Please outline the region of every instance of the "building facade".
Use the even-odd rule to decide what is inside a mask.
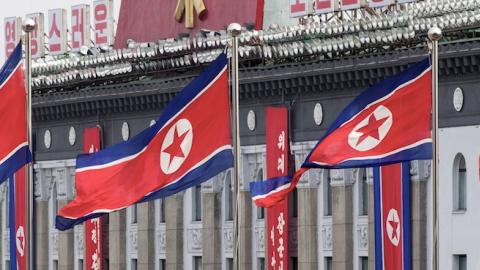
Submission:
[[[64,232],[57,231],[54,226],[56,212],[75,197],[75,158],[82,148],[82,133],[85,128],[101,125],[103,147],[127,140],[151,124],[172,98],[201,68],[197,67],[160,78],[152,74],[134,81],[82,87],[62,92],[39,92],[34,96],[36,248],[36,270],[84,270],[84,229],[82,224]],[[365,88],[427,56],[426,46],[366,55],[307,62],[291,62],[266,66],[243,67],[240,75],[241,119],[241,184],[238,201],[240,206],[240,236],[239,241],[241,269],[265,269],[267,260],[265,219],[267,211],[252,204],[248,182],[265,180],[265,131],[264,108],[271,105],[288,106],[290,114],[290,149],[297,168],[345,105]],[[164,199],[140,204],[109,214],[104,228],[106,269],[207,269],[226,270],[233,269],[233,209],[235,204],[231,171],[226,171],[201,185]],[[440,75],[440,269],[477,269],[480,265],[476,244],[479,237],[475,225],[480,220],[477,209],[480,196],[478,173],[480,147],[476,142],[480,134],[480,41],[469,40],[446,43],[441,46]],[[314,168],[304,175],[291,199],[289,222],[289,269],[332,269],[359,270],[374,269],[373,187],[371,169],[324,170]],[[412,245],[413,269],[431,269],[432,198],[430,161],[413,161],[411,165]],[[1,230],[0,269],[9,269],[8,184],[2,184],[0,188],[1,214]]]

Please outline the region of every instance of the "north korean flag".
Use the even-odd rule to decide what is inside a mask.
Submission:
[[[258,206],[268,207],[284,199],[295,186],[303,173],[310,168],[337,168],[370,167],[410,160],[431,159],[432,155],[431,132],[430,128],[432,103],[431,94],[432,77],[430,59],[428,58],[413,65],[405,71],[384,80],[377,85],[370,87],[353,100],[340,114],[328,131],[318,142],[299,169],[292,178],[288,177],[282,177],[263,182],[251,183],[252,198]]]
[[[403,162],[374,168],[374,202],[375,236],[375,269],[382,270],[411,270],[411,224],[410,195],[410,171],[408,162]]]
[[[21,270],[27,269],[27,262],[26,260],[28,251],[26,243],[27,236],[26,225],[26,193],[27,174],[26,173],[27,168],[25,165],[13,175],[9,177],[9,211],[10,245],[10,269]]]
[[[19,43],[6,62],[0,71],[0,139],[0,184],[4,181],[27,163],[31,161],[31,154],[28,145],[27,134],[26,111],[26,91],[22,57],[22,45]]]
[[[230,107],[228,89],[227,58],[225,54],[221,54],[203,73],[184,88],[165,109],[156,123],[130,140],[90,155],[81,155],[77,157],[76,172],[76,196],[74,200],[61,209],[56,219],[56,227],[61,230],[65,230],[83,221],[106,213],[125,208],[135,203],[168,196],[206,181],[221,172],[233,166],[230,126]]]

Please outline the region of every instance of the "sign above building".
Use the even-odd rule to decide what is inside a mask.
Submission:
[[[242,24],[250,23],[262,27],[263,1],[259,0],[224,0],[220,1],[216,0],[178,0],[172,1],[130,0],[122,0],[115,42],[115,48],[123,48],[127,46],[127,40],[131,39],[137,42],[152,42],[161,39],[177,37],[181,33],[187,33],[192,35],[198,32],[202,29],[206,29],[218,31],[226,28],[230,23],[235,22]]]

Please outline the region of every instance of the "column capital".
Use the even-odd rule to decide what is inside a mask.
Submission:
[[[330,170],[331,181],[331,185],[332,187],[339,186],[349,186],[354,184],[360,170],[357,168],[353,168],[355,169],[334,169]]]
[[[301,177],[297,185],[297,188],[301,189],[312,188],[318,188],[323,177],[324,171],[326,170],[322,169],[311,169],[307,171],[301,176]]]
[[[224,183],[226,177],[231,177],[228,175],[231,175],[231,171],[230,169],[220,173],[214,177],[207,181],[201,184],[201,192],[204,193],[217,193],[221,192],[223,187]]]
[[[255,152],[243,151],[241,157],[240,180],[239,178],[240,184],[240,191],[249,191],[249,183],[257,180],[260,178],[265,181],[265,153],[261,152]]]
[[[411,180],[419,182],[423,181],[427,181],[430,177],[431,171],[431,161],[429,160],[416,160],[410,162],[410,172]]]

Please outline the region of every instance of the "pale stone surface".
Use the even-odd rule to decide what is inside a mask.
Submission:
[[[58,270],[69,270],[74,269],[74,233],[73,229],[63,231],[59,231],[58,236],[59,240],[58,247]],[[63,200],[58,200],[58,209],[63,208],[69,201]]]
[[[215,192],[203,192],[202,195],[202,235],[203,242],[202,243],[202,270],[221,270],[221,230],[220,226],[221,210],[221,193]]]
[[[297,190],[298,194],[298,228],[297,226],[298,234],[298,269],[303,270],[313,270],[318,268],[318,263],[317,254],[318,246],[316,234],[317,234],[317,227],[316,214],[317,210],[315,206],[318,204],[317,199],[317,190],[313,188],[301,188]]]
[[[35,203],[35,212],[36,210],[35,217],[36,221],[35,222],[35,246],[36,244],[35,265],[37,270],[48,270],[48,245],[49,241],[48,226],[48,201],[40,201],[36,200]]]
[[[155,269],[155,229],[154,225],[155,217],[155,201],[150,201],[138,205],[138,243],[140,243],[138,246],[138,269],[153,270]]]
[[[239,269],[252,269],[252,202],[250,194],[248,191],[239,191],[239,209],[242,209],[239,214]]]
[[[180,193],[166,198],[166,241],[167,245],[166,258],[166,266],[167,270],[183,270],[183,231],[184,227],[183,222],[183,193]]]
[[[109,214],[109,269],[126,270],[126,209],[118,211]]]
[[[332,253],[333,267],[336,270],[353,270],[353,189],[352,185],[337,186],[332,186],[332,225],[333,247]]]
[[[430,182],[422,181],[411,181],[411,204],[412,226],[412,269],[416,270],[427,269],[427,210],[427,187],[426,185]]]

